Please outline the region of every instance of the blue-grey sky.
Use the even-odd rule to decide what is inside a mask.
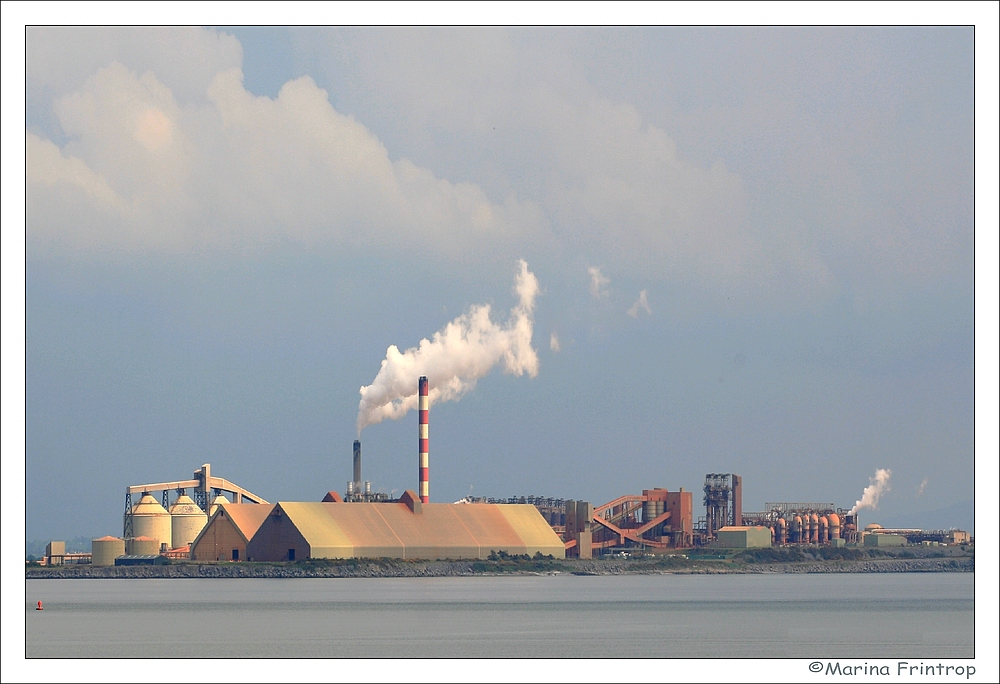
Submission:
[[[974,436],[974,59],[973,28],[301,29],[227,28],[28,28],[26,35],[26,532],[29,539],[118,533],[125,485],[186,477],[201,464],[271,500],[316,500],[349,480],[362,386],[373,385],[391,344],[404,353],[478,305],[491,306],[482,344],[474,383],[431,410],[431,499],[539,494],[600,502],[655,486],[699,490],[707,471],[744,475],[744,509],[759,510],[767,500],[855,503],[877,468],[892,469],[891,486],[869,521],[938,510],[973,498]],[[416,415],[364,429],[365,478],[387,492],[416,487]],[[524,328],[514,328],[521,259],[539,283]]]

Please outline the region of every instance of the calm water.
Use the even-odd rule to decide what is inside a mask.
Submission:
[[[973,657],[973,573],[927,574],[573,576],[394,579],[297,579],[31,580],[26,582],[27,657],[307,657],[536,656],[749,657]],[[45,611],[33,610],[38,599],[44,600]]]

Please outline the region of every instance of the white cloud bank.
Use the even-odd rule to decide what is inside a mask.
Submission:
[[[242,47],[234,37],[206,29],[43,29],[28,31],[28,93],[32,112],[48,106],[54,117],[48,138],[37,125],[26,132],[28,248],[184,251],[223,248],[243,249],[278,243],[370,247],[462,258],[472,254],[511,259],[526,247],[602,253],[611,261],[658,274],[665,263],[676,273],[714,277],[739,271],[751,251],[743,236],[741,180],[718,164],[706,169],[684,163],[667,133],[645,122],[633,106],[608,100],[571,73],[525,71],[506,32],[465,31],[458,53],[478,56],[451,64],[434,31],[368,32],[373,45],[395,40],[394,58],[410,49],[411,62],[379,61],[364,75],[392,85],[391,98],[413,110],[416,139],[441,126],[458,136],[492,140],[504,153],[496,172],[503,181],[490,187],[467,181],[481,165],[472,152],[461,167],[443,161],[444,173],[395,154],[361,121],[334,108],[327,93],[307,75],[285,83],[276,98],[256,97],[242,86]],[[531,160],[525,183],[513,159]],[[363,43],[351,45],[363,63],[371,57]],[[607,281],[597,274],[597,297],[605,296]]]
[[[534,206],[511,199],[501,205],[490,201],[481,188],[471,183],[451,183],[405,159],[394,161],[377,137],[358,121],[335,110],[322,90],[307,76],[286,83],[276,99],[254,96],[243,87],[241,70],[233,68],[216,74],[206,89],[205,102],[182,105],[152,71],[139,75],[115,61],[86,80],[80,90],[56,100],[55,113],[69,141],[62,147],[33,133],[26,132],[28,243],[71,248],[91,247],[180,250],[264,244],[288,240],[310,244],[344,244],[413,250],[455,256],[542,232],[544,219]]]

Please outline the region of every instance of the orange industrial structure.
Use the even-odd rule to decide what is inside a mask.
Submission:
[[[564,559],[564,544],[534,506],[527,504],[445,504],[423,503],[414,491],[407,490],[397,503],[280,502],[275,505],[247,546],[247,559],[258,561],[301,560],[307,558],[355,558],[486,559],[494,552],[534,555],[538,553]]]
[[[226,504],[219,507],[208,523],[191,545],[190,559],[198,561],[217,561],[224,560],[239,561],[247,559],[247,546],[273,507],[259,504]]]
[[[657,549],[689,547],[693,542],[693,494],[682,489],[673,493],[660,487],[649,490],[643,490],[642,495],[625,495],[594,509],[591,519],[592,525],[592,548],[599,549],[630,545],[636,545]]]

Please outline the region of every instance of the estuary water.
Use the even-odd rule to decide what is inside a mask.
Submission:
[[[26,581],[26,657],[632,657],[960,658],[973,656],[973,573],[921,573],[899,574],[548,576],[356,579],[96,579]],[[44,601],[44,611],[34,610],[37,600]]]

